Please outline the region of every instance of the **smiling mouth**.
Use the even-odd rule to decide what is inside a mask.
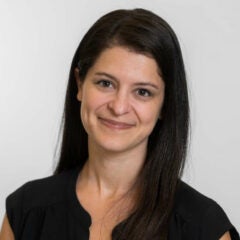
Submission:
[[[109,119],[101,118],[99,118],[102,124],[108,127],[108,128],[120,130],[127,129],[131,128],[135,126],[135,124],[131,124],[123,122],[121,122]]]

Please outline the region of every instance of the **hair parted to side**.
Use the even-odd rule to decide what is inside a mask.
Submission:
[[[128,218],[116,226],[112,233],[112,240],[118,240],[129,239],[133,240],[160,239],[167,239],[169,219],[174,201],[174,196],[179,178],[182,173],[186,157],[188,140],[189,118],[189,108],[187,88],[184,65],[180,48],[176,35],[170,26],[161,18],[152,12],[144,9],[135,9],[133,10],[116,10],[109,13],[100,18],[89,30],[83,38],[74,56],[71,67],[65,102],[64,113],[62,121],[63,133],[60,158],[54,174],[58,174],[65,170],[83,166],[88,157],[87,134],[84,129],[80,117],[80,104],[76,97],[78,89],[74,75],[74,69],[78,66],[80,79],[83,81],[88,71],[93,65],[104,49],[116,46],[122,46],[130,49],[138,53],[145,54],[154,58],[158,65],[165,83],[165,97],[162,112],[162,117],[157,122],[149,138],[146,160],[138,180],[138,186],[141,186],[139,198],[134,211]]]

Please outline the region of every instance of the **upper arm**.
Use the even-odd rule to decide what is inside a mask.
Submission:
[[[231,237],[229,232],[227,232],[218,240],[231,240]]]
[[[10,225],[6,214],[5,215],[3,220],[2,227],[0,233],[0,240],[13,240],[15,239],[14,236],[13,232]]]

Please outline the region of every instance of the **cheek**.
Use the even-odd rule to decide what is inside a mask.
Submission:
[[[81,104],[81,115],[82,121],[84,121],[88,124],[90,124],[92,120],[91,120],[94,115],[95,117],[96,112],[105,104],[105,99],[99,95],[101,95],[102,94],[95,92],[97,91],[90,90],[89,91],[83,92]]]
[[[83,91],[82,94],[81,102],[80,115],[83,125],[86,131],[88,132],[89,127],[88,127],[90,123],[89,121],[91,109],[94,108],[94,103],[90,96],[87,91]]]
[[[144,121],[145,126],[146,126],[151,130],[152,130],[156,123],[158,118],[156,114],[151,114],[153,113],[149,112],[145,114],[142,118]]]
[[[148,127],[152,127],[153,124],[154,126],[157,121],[160,113],[161,105],[159,108],[159,104],[151,104],[151,105],[138,108],[139,118],[140,116],[141,121],[147,124],[152,125]]]

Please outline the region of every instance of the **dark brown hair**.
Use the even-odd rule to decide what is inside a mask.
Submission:
[[[162,119],[157,122],[149,138],[146,161],[137,181],[141,183],[140,195],[136,206],[136,210],[126,219],[115,227],[112,234],[112,239],[117,240],[129,239],[134,240],[163,239],[167,239],[169,220],[173,206],[175,193],[178,180],[182,173],[186,156],[189,122],[189,109],[187,87],[184,66],[180,47],[176,35],[170,26],[161,18],[152,12],[144,9],[135,9],[133,10],[116,10],[109,13],[100,18],[89,30],[83,38],[74,56],[71,67],[66,96],[64,113],[62,121],[63,134],[59,161],[55,171],[55,175],[67,169],[75,168],[78,166],[82,167],[85,163],[88,157],[87,135],[83,127],[79,114],[80,104],[76,99],[77,91],[76,81],[74,75],[74,69],[78,66],[80,77],[83,81],[89,69],[95,62],[97,58],[104,49],[117,45],[124,46],[136,52],[149,55],[155,59],[161,71],[163,79],[165,83],[165,97],[162,112]]]

